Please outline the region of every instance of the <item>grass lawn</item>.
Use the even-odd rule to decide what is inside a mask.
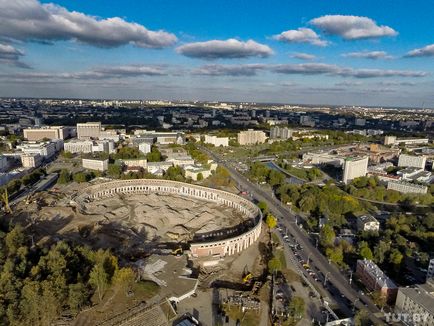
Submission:
[[[260,311],[247,310],[244,312],[242,312],[241,308],[236,306],[228,305],[224,305],[223,308],[226,313],[230,318],[231,319],[236,321],[237,319],[241,321],[241,326],[257,326],[260,316]]]

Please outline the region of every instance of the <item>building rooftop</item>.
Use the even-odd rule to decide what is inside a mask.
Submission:
[[[373,216],[368,214],[366,215],[362,215],[357,218],[363,223],[374,222],[378,222],[378,220]]]
[[[416,287],[402,287],[398,290],[404,294],[404,295],[408,297],[414,302],[423,307],[432,314],[434,314],[434,282],[432,279],[427,281],[427,283],[419,285],[416,285]]]
[[[358,264],[361,264],[364,268],[364,270],[374,278],[377,279],[378,284],[382,287],[389,288],[397,288],[397,287],[393,281],[373,262],[370,260],[365,259],[363,260],[358,260]]]

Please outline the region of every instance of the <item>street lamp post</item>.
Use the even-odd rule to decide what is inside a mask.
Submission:
[[[330,273],[331,272],[327,272],[325,275],[324,283],[324,287],[325,287],[328,279],[327,278]]]
[[[352,282],[352,278],[353,272],[351,269],[350,274],[349,283],[351,286]]]
[[[313,253],[309,253],[307,260],[307,264],[308,266],[310,262],[310,258],[312,254]]]

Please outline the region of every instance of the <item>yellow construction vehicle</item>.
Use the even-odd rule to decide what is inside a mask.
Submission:
[[[243,275],[242,283],[243,281],[243,284],[247,284],[250,283],[251,280],[253,276],[251,273],[247,273],[244,277]]]
[[[179,247],[173,250],[172,251],[172,255],[179,257],[180,256],[183,254],[183,251],[181,247]]]

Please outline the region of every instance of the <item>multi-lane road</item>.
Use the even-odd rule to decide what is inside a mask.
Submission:
[[[265,191],[256,184],[252,183],[229,163],[223,160],[213,152],[206,148],[202,147],[200,148],[214,159],[217,163],[225,167],[229,172],[232,178],[245,190],[249,192],[256,200],[266,202],[269,209],[289,231],[292,236],[301,246],[304,255],[309,257],[313,267],[322,272],[327,278],[327,282],[332,285],[333,292],[331,294],[342,307],[344,312],[348,310],[348,306],[344,306],[343,298],[357,309],[367,309],[369,312],[369,317],[374,325],[381,325],[385,323],[376,315],[381,315],[379,308],[373,304],[371,300],[359,291],[353,288],[348,279],[335,265],[330,263],[320,252],[311,241],[306,233],[295,223],[296,219],[295,215],[286,207],[279,202],[271,193]],[[323,290],[327,291],[327,288]]]

